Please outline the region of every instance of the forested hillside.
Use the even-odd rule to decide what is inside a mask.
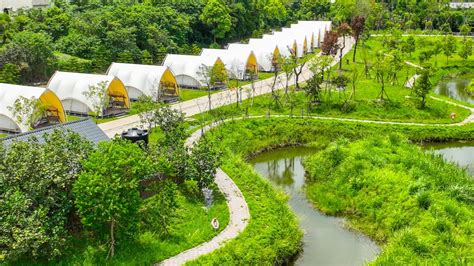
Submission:
[[[426,0],[418,1],[410,0],[385,2],[364,0],[349,0],[337,1],[332,4],[328,1],[300,0],[243,0],[227,1],[223,0],[167,1],[146,0],[140,1],[76,0],[70,2],[65,0],[56,0],[54,5],[47,9],[24,10],[14,14],[0,14],[0,81],[11,83],[28,83],[48,80],[49,76],[56,70],[87,72],[104,72],[112,61],[152,64],[159,64],[167,53],[177,53],[194,54],[199,53],[201,47],[218,47],[230,42],[258,36],[267,31],[287,25],[300,19],[331,19],[336,25],[341,22],[348,21],[355,15],[368,16],[366,24],[369,30],[381,30],[394,27],[400,27],[405,30],[416,29],[459,31],[459,26],[466,22],[472,22],[474,11],[464,10],[449,10],[445,3],[434,3]]]

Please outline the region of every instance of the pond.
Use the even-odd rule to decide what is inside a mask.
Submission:
[[[301,147],[291,147],[271,151],[263,153],[253,158],[250,162],[261,175],[271,181],[271,183],[283,189],[290,197],[289,204],[300,220],[300,227],[304,230],[303,245],[303,250],[295,260],[294,265],[361,265],[366,262],[374,260],[379,252],[378,246],[367,237],[356,232],[351,231],[344,227],[344,219],[328,216],[316,210],[308,201],[303,190],[305,182],[305,172],[302,162],[303,158],[317,151],[316,149]]]
[[[434,89],[434,92],[440,95],[446,96],[453,99],[468,102],[474,105],[474,97],[469,95],[466,90],[466,89],[474,75],[465,75],[454,78],[444,79],[439,82]]]
[[[423,144],[423,149],[433,149],[437,153],[442,155],[445,159],[445,160],[453,162],[457,164],[461,167],[466,169],[473,177],[474,175],[474,142],[448,142],[444,143],[431,143]]]

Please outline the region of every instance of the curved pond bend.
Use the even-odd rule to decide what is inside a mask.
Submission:
[[[344,228],[344,219],[324,215],[312,207],[302,190],[305,183],[305,171],[302,164],[302,159],[306,156],[318,151],[310,148],[298,147],[290,147],[263,153],[255,157],[250,162],[259,173],[264,177],[268,179],[275,185],[285,190],[290,197],[289,204],[300,219],[300,226],[305,232],[303,239],[303,250],[295,260],[294,265],[361,265],[366,262],[374,260],[379,252],[378,246],[366,236],[357,233]]]
[[[474,177],[474,142],[447,142],[443,143],[428,143],[422,145],[423,149],[432,150],[436,153],[441,154],[445,160],[456,163],[459,167],[464,168],[470,175]]]
[[[470,82],[473,75],[464,75],[458,77],[447,79],[442,80],[434,87],[434,92],[440,95],[446,96],[453,99],[463,101],[474,104],[474,97],[467,93],[466,89]]]

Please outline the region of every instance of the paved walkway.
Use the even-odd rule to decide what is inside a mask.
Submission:
[[[200,256],[211,252],[225,244],[228,241],[238,236],[246,227],[250,218],[250,214],[248,206],[241,191],[229,176],[220,169],[218,169],[215,178],[215,182],[220,190],[225,196],[230,215],[229,223],[225,229],[211,240],[193,248],[187,250],[175,256],[165,260],[156,265],[181,265],[196,259]],[[212,128],[219,125],[219,123],[213,123],[213,124],[206,126],[201,130],[196,131],[187,139],[186,144],[187,146],[192,147],[195,142],[199,140],[202,135],[207,131]]]

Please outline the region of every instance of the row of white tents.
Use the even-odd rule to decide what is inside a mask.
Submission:
[[[301,56],[319,46],[325,34],[331,27],[331,21],[300,21],[289,28],[285,28],[278,32],[267,34],[258,39],[250,39],[247,44],[230,44],[227,49],[203,49],[200,55],[189,55],[167,54],[162,66],[116,63],[112,63],[105,75],[64,72],[57,71],[51,78],[45,88],[24,86],[0,83],[0,131],[15,132],[15,133],[27,131],[32,128],[36,128],[67,121],[66,113],[84,115],[90,114],[101,100],[90,95],[91,87],[101,87],[105,90],[110,100],[108,104],[98,115],[103,116],[110,116],[122,114],[130,108],[130,100],[138,99],[142,95],[157,97],[161,99],[174,98],[179,95],[179,87],[187,87],[198,88],[206,86],[204,73],[203,69],[208,69],[220,65],[230,79],[238,79],[243,80],[258,74],[258,71],[273,71],[277,57],[294,55]],[[18,112],[15,107],[22,97],[31,100],[36,100],[42,107],[42,114],[28,124],[23,122],[28,121],[26,112]],[[158,91],[160,95],[154,95]]]
[[[265,34],[262,38],[251,38],[247,44],[237,43],[229,44],[227,49],[203,49],[200,55],[195,56],[174,54],[168,54],[164,60],[163,66],[169,67],[174,74],[180,87],[189,87],[193,88],[206,86],[206,78],[204,68],[211,68],[220,64],[225,66],[229,78],[243,80],[251,77],[257,75],[258,71],[271,72],[275,69],[278,57],[294,55],[301,57],[319,47],[324,37],[325,33],[331,29],[331,21],[299,21],[288,28],[284,28],[280,31],[269,34]]]

